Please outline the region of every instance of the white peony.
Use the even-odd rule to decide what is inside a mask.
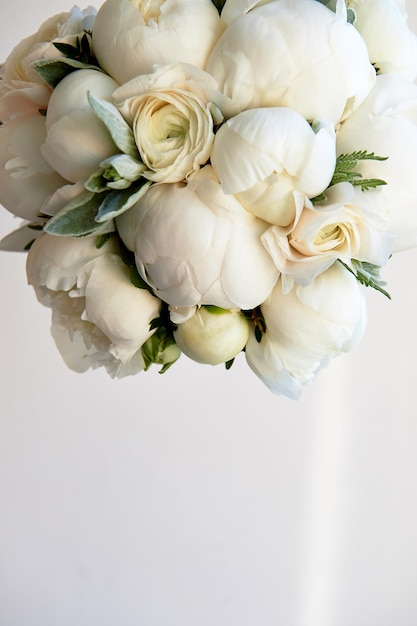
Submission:
[[[279,281],[270,296],[261,308],[266,324],[266,331],[259,344],[253,333],[250,336],[245,351],[247,362],[256,375],[274,392],[295,399],[299,396],[304,385],[312,381],[320,368],[328,363],[330,359],[350,350],[360,339],[364,331],[366,323],[366,311],[365,300],[359,285],[354,276],[340,264],[336,262],[325,272],[319,275],[306,287],[297,286],[289,293],[284,295]]]
[[[417,245],[417,200],[415,187],[416,171],[415,159],[417,140],[417,86],[398,75],[384,74],[378,77],[374,88],[366,100],[340,128],[337,134],[337,154],[350,153],[359,150],[366,150],[382,157],[389,157],[384,161],[365,160],[359,162],[357,169],[366,178],[380,178],[388,184],[372,192],[372,201],[380,212],[388,212],[389,230],[397,236],[393,246],[394,252]]]
[[[45,204],[51,195],[66,182],[46,161],[41,154],[41,147],[46,137],[45,116],[39,115],[35,116],[22,116],[11,120],[0,126],[0,203],[13,214],[26,220],[35,221],[38,215],[43,212]]]
[[[369,263],[381,267],[388,261],[394,238],[393,234],[386,232],[387,222],[375,212],[371,201],[372,191],[364,192],[358,187],[354,187],[349,183],[340,183],[326,190],[326,201],[313,206],[308,200],[299,212],[300,216],[293,229],[288,233],[286,229],[274,225],[262,235],[262,241],[282,274],[282,285],[285,294],[292,288],[294,281],[301,285],[307,285],[319,274],[325,271],[339,258],[348,263],[353,259]]]
[[[223,120],[221,111],[223,104],[227,105],[225,97],[217,92],[215,80],[204,71],[187,64],[177,64],[157,68],[153,73],[135,78],[115,91],[113,100],[126,120],[133,129],[136,142],[142,159],[147,169],[142,175],[155,182],[176,182],[186,179],[209,160],[214,138],[214,117],[217,123]]]
[[[13,49],[0,71],[0,120],[4,122],[18,115],[37,114],[39,109],[46,109],[51,92],[50,88],[33,68],[32,64],[40,60],[63,56],[51,42],[57,41],[74,45],[76,36],[84,34],[84,30],[91,30],[96,12],[92,6],[82,11],[76,6],[71,11],[54,15],[42,24],[36,33],[24,39]]]
[[[153,333],[149,330],[149,323],[159,315],[160,301],[145,290],[137,288],[131,284],[129,270],[122,261],[116,244],[109,240],[100,250],[96,246],[96,238],[71,238],[57,237],[46,234],[37,239],[30,250],[27,261],[28,282],[33,286],[40,302],[52,308],[52,334],[65,361],[70,368],[78,372],[83,372],[90,368],[104,366],[111,375],[119,377],[136,373],[145,367],[140,348]]]
[[[261,242],[261,236],[268,225],[246,211],[233,196],[225,196],[209,165],[199,170],[187,184],[162,184],[151,187],[135,206],[117,219],[118,230],[127,247],[135,252],[137,267],[142,277],[147,281],[162,300],[175,307],[190,307],[202,304],[208,304],[227,309],[251,309],[267,298],[278,277],[278,271]]]
[[[210,56],[206,68],[216,79],[220,89],[243,109],[276,106],[289,107],[310,121],[320,117],[327,119],[336,124],[361,102],[369,92],[375,80],[375,71],[370,63],[365,43],[354,27],[346,22],[343,12],[336,14],[315,0],[276,0],[267,3],[261,2],[253,9],[237,18],[229,24]]]
[[[247,209],[257,216],[271,223],[286,226],[292,223],[296,216],[296,204],[294,198],[294,191],[299,191],[310,197],[320,194],[329,184],[335,168],[336,156],[334,128],[330,123],[317,121],[312,128],[306,120],[293,110],[282,107],[272,107],[247,110],[228,120],[217,132],[211,161],[227,194],[234,194]]]
[[[215,365],[228,362],[236,357],[244,348],[249,337],[249,323],[240,311],[220,309],[213,307],[200,307],[190,319],[178,326],[174,333],[175,340],[182,352],[192,359],[200,363]]]
[[[163,65],[180,62],[190,63],[203,69],[210,52],[222,32],[223,28],[218,13],[211,0],[107,0],[98,11],[93,30],[93,40],[95,53],[101,67],[118,82],[122,84],[137,76],[150,73],[155,65]]]
[[[407,25],[407,11],[403,0],[346,0],[347,7],[353,10],[355,14],[355,26],[367,44],[370,60],[376,67],[379,73],[397,73],[412,81],[417,77],[417,37]]]
[[[42,154],[51,166],[67,180],[74,183],[81,179],[86,179],[97,170],[101,162],[118,151],[104,123],[93,113],[88,100],[89,91],[96,97],[109,100],[113,91],[119,86],[110,77],[101,72],[91,69],[82,69],[67,75],[55,88],[50,99],[46,117],[47,137],[42,149]]]

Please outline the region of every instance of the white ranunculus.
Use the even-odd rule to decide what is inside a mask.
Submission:
[[[244,348],[249,337],[249,323],[240,311],[220,309],[209,307],[200,307],[189,320],[178,326],[174,333],[175,340],[182,352],[195,361],[206,364],[215,365],[228,362],[236,357]]]
[[[43,23],[36,33],[24,39],[13,49],[0,71],[0,120],[4,121],[21,114],[37,114],[39,109],[46,109],[51,92],[51,90],[36,71],[32,68],[32,64],[43,59],[63,56],[51,42],[56,41],[73,44],[77,35],[82,35],[85,30],[91,30],[96,11],[92,6],[82,11],[78,7],[74,7],[70,12],[64,12],[53,16]]]
[[[264,3],[237,18],[229,24],[210,56],[206,68],[216,79],[220,89],[243,109],[276,106],[289,107],[310,121],[320,117],[336,123],[358,105],[368,94],[375,80],[375,72],[369,61],[367,48],[362,38],[352,25],[348,24],[342,14],[336,14],[319,2],[310,0],[277,0]]]
[[[43,210],[43,206],[52,194],[66,182],[44,159],[40,150],[46,136],[45,116],[38,115],[13,119],[0,126],[0,203],[13,214],[26,220],[34,221]]]
[[[160,65],[179,62],[190,63],[203,69],[210,52],[222,32],[223,27],[216,9],[210,0],[107,0],[98,11],[93,30],[93,40],[95,53],[101,67],[118,82],[122,84],[137,76],[150,73],[155,64]]]
[[[219,122],[223,120],[221,110],[226,100],[216,89],[216,84],[212,76],[201,70],[185,63],[156,68],[152,74],[137,77],[121,87],[113,93],[113,100],[126,120],[133,129],[136,142],[142,159],[148,169],[142,175],[155,182],[177,182],[187,178],[209,160],[214,139],[213,116],[220,115]]]
[[[101,72],[91,69],[83,69],[71,73],[62,80],[54,90],[50,99],[46,119],[47,137],[42,149],[43,156],[54,169],[70,182],[76,182],[81,179],[86,179],[98,169],[101,162],[106,158],[118,152],[109,132],[101,120],[95,115],[90,106],[88,99],[88,92],[101,99],[110,100],[111,95],[118,86],[110,77]]]
[[[189,307],[202,304],[209,304],[228,309],[251,309],[267,298],[278,277],[278,271],[261,242],[261,236],[268,225],[246,211],[234,197],[225,195],[210,166],[200,169],[187,184],[162,184],[152,186],[135,206],[117,219],[118,230],[127,247],[135,252],[137,266],[141,275],[151,286],[160,298],[174,307]]]
[[[389,228],[396,236],[393,248],[394,252],[417,245],[417,199],[415,185],[416,173],[417,117],[417,86],[398,75],[384,74],[377,77],[376,85],[367,99],[340,128],[337,134],[337,154],[350,153],[359,150],[366,150],[382,157],[389,157],[384,161],[365,160],[359,162],[357,169],[365,178],[378,178],[386,181],[386,185],[372,191],[372,202],[380,205],[380,211],[388,211]]]
[[[412,81],[417,77],[417,37],[407,25],[407,12],[403,0],[346,0],[347,7],[354,11],[356,18],[354,24],[367,44],[370,59],[380,73],[397,73]]]
[[[320,368],[325,365],[330,359],[350,350],[360,339],[364,331],[366,323],[366,309],[364,297],[356,278],[340,264],[336,262],[325,272],[319,275],[306,287],[297,286],[289,293],[284,295],[279,281],[270,296],[261,308],[266,324],[266,331],[259,344],[252,333],[249,339],[245,351],[247,361],[252,370],[272,391],[295,399],[299,396],[304,385],[312,381]]]
[[[140,347],[148,340],[152,333],[149,329],[150,321],[159,316],[160,301],[145,290],[136,288],[130,281],[130,273],[121,258],[115,243],[109,241],[98,250],[96,246],[96,238],[64,238],[45,234],[37,239],[28,254],[27,267],[28,282],[33,286],[38,298],[43,304],[52,308],[52,333],[58,348],[68,366],[78,372],[103,365],[111,375],[119,377],[136,373],[145,367]]]
[[[292,289],[294,281],[303,286],[308,285],[314,278],[332,265],[338,258],[348,263],[353,259],[369,263],[381,267],[388,261],[394,238],[392,234],[386,231],[387,223],[382,216],[375,213],[371,200],[372,192],[364,192],[358,187],[354,188],[350,183],[340,183],[326,190],[326,201],[314,206],[308,200],[305,204],[298,220],[291,232],[274,225],[263,234],[262,240],[281,273],[284,294]]]
[[[294,221],[296,214],[296,204],[294,198],[294,191],[299,191],[310,197],[320,194],[329,184],[335,169],[336,155],[334,127],[330,123],[317,121],[312,128],[306,120],[293,110],[282,107],[272,107],[247,110],[230,119],[220,127],[216,135],[212,157],[212,162],[226,194],[235,194],[239,200],[246,208],[257,216],[271,223],[286,227]]]

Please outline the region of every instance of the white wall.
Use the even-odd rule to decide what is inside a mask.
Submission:
[[[154,371],[114,383],[100,371],[79,376],[66,369],[49,335],[49,311],[40,306],[25,283],[24,256],[2,253],[0,261],[1,294],[0,357],[1,404],[0,431],[0,626],[414,626],[417,622],[417,487],[417,398],[416,394],[417,296],[413,271],[417,261],[417,250],[395,256],[384,273],[394,300],[390,302],[377,293],[368,293],[369,327],[363,342],[352,353],[333,362],[296,403],[269,393],[240,360],[227,374],[222,367],[197,366],[184,358],[163,377]],[[0,57],[4,58],[13,45],[51,14],[71,8],[65,0],[13,1],[2,7]],[[17,225],[5,211],[0,213],[0,237]],[[417,29],[417,8],[409,2],[410,15]]]

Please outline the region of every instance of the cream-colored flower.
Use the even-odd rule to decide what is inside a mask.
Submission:
[[[249,337],[249,324],[240,311],[220,309],[213,307],[200,307],[189,320],[178,326],[174,333],[175,340],[182,352],[195,361],[202,363],[213,365],[227,362],[235,358],[244,348]]]
[[[225,193],[234,194],[249,211],[268,222],[282,226],[287,226],[294,222],[296,215],[296,204],[294,198],[294,191],[298,191],[310,197],[320,194],[329,184],[335,168],[336,157],[335,136],[333,125],[325,121],[316,121],[312,127],[301,115],[290,109],[283,107],[272,107],[247,110],[228,120],[217,132],[211,161],[218,175]]]
[[[101,67],[118,82],[122,84],[137,76],[150,73],[155,65],[163,65],[180,62],[190,63],[197,67],[203,68],[210,52],[220,35],[223,29],[218,13],[211,0],[117,0],[106,0],[99,10],[94,24],[93,35],[94,50]]]
[[[56,41],[73,44],[77,35],[83,34],[85,30],[91,30],[96,12],[92,6],[82,11],[75,6],[70,12],[64,12],[53,16],[43,23],[36,33],[24,39],[13,49],[0,71],[0,120],[3,122],[19,115],[38,114],[39,109],[46,109],[51,92],[50,88],[33,68],[32,64],[40,60],[63,56],[51,42]]]
[[[0,203],[13,214],[26,220],[35,221],[38,215],[43,212],[44,206],[52,194],[67,182],[48,164],[42,155],[41,149],[46,137],[45,116],[21,116],[0,126]]]
[[[417,75],[417,35],[407,26],[407,11],[403,0],[346,0],[347,7],[353,10],[355,14],[355,27],[360,33],[367,45],[370,59],[380,73],[394,73],[399,74],[413,82]]]
[[[383,74],[377,77],[375,86],[367,99],[341,126],[337,134],[337,154],[348,154],[358,150],[367,150],[387,159],[383,161],[367,160],[360,161],[357,168],[364,178],[376,178],[384,180],[387,184],[380,188],[372,191],[372,202],[380,214],[388,213],[389,229],[396,237],[393,247],[394,252],[417,245],[417,198],[415,188],[416,166],[415,166],[417,138],[417,86],[399,75]]]
[[[285,294],[292,289],[294,281],[301,285],[307,285],[319,274],[326,270],[338,259],[349,262],[353,259],[381,267],[388,261],[395,236],[386,231],[388,224],[375,210],[372,204],[372,192],[362,192],[359,187],[354,188],[350,183],[340,183],[326,190],[327,200],[315,206],[308,200],[299,213],[300,217],[292,230],[288,233],[286,229],[274,225],[261,236],[264,244],[282,274],[282,285]]]
[[[44,305],[52,308],[52,334],[63,357],[68,366],[78,372],[102,366],[113,376],[119,377],[136,373],[145,367],[140,348],[153,333],[149,329],[150,322],[159,315],[160,301],[145,290],[136,288],[130,281],[130,272],[121,259],[116,243],[109,241],[99,250],[96,245],[96,238],[75,238],[57,237],[45,234],[37,239],[28,253],[27,268],[28,282],[33,286],[38,298]]]
[[[326,118],[335,124],[350,113],[366,97],[375,81],[375,72],[369,60],[365,43],[355,28],[346,22],[346,10],[335,13],[319,2],[310,0],[277,0],[268,2],[257,2],[255,8],[231,21],[210,56],[206,68],[216,79],[221,90],[244,110],[250,108],[279,106],[292,108],[309,121],[319,118]]]
[[[270,296],[261,308],[266,325],[266,332],[259,343],[252,332],[249,338],[245,351],[247,362],[256,375],[275,393],[282,394],[295,399],[300,395],[304,385],[312,381],[320,368],[327,364],[330,359],[350,350],[360,339],[365,329],[367,316],[364,297],[356,278],[339,263],[334,263],[327,271],[319,275],[306,287],[296,286],[288,294],[284,294],[279,280]]]
[[[227,309],[252,309],[266,299],[278,278],[278,271],[261,242],[261,236],[268,225],[246,211],[233,196],[225,196],[209,165],[198,171],[186,184],[160,184],[152,186],[134,207],[119,217],[116,222],[119,232],[127,247],[135,252],[137,266],[140,273],[161,299],[174,307],[190,307],[203,304],[213,305]]]
[[[110,100],[112,92],[119,86],[110,77],[101,72],[91,69],[82,69],[67,75],[55,88],[50,99],[46,118],[47,136],[42,149],[43,156],[50,165],[67,180],[74,183],[81,179],[86,179],[96,171],[103,160],[118,151],[107,129],[103,123],[93,112],[88,100],[89,91],[98,98]]]
[[[126,120],[133,129],[136,142],[142,159],[148,169],[142,175],[155,182],[178,182],[190,176],[209,160],[214,138],[214,117],[218,123],[223,119],[221,109],[227,107],[227,100],[217,92],[214,79],[204,71],[187,64],[176,64],[168,66],[159,67],[151,74],[137,77],[115,91],[113,100]]]

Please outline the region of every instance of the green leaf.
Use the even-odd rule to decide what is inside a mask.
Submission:
[[[367,262],[363,262],[353,259],[351,262],[351,266],[339,259],[338,260],[348,271],[354,275],[358,282],[366,287],[370,287],[378,291],[391,300],[391,296],[383,287],[386,283],[381,280],[380,275],[380,267]]]
[[[226,370],[229,370],[232,366],[234,362],[234,358],[230,360],[225,363],[225,366]]]
[[[69,74],[80,69],[93,69],[97,71],[101,71],[96,65],[87,64],[77,60],[65,58],[56,58],[54,59],[42,59],[32,64],[33,68],[51,88],[55,88],[63,78],[64,78]]]
[[[101,195],[86,191],[81,195],[73,200],[56,215],[49,220],[44,229],[47,233],[60,236],[73,236],[75,237],[86,236],[94,233],[101,234],[114,231],[114,225],[110,221],[103,229],[103,224],[98,224],[95,218],[99,207],[103,200]]]
[[[133,185],[127,189],[111,191],[110,193],[106,194],[104,199],[99,206],[99,207],[96,217],[96,222],[101,223],[117,217],[132,207],[146,192],[152,183],[143,178],[139,184]]]
[[[214,315],[219,315],[226,314],[230,313],[230,310],[226,309],[213,305],[204,305],[204,308],[210,313]]]
[[[138,159],[139,153],[135,142],[134,133],[117,108],[112,103],[98,98],[89,91],[88,98],[91,108],[98,118],[104,123],[117,147],[124,153]]]

